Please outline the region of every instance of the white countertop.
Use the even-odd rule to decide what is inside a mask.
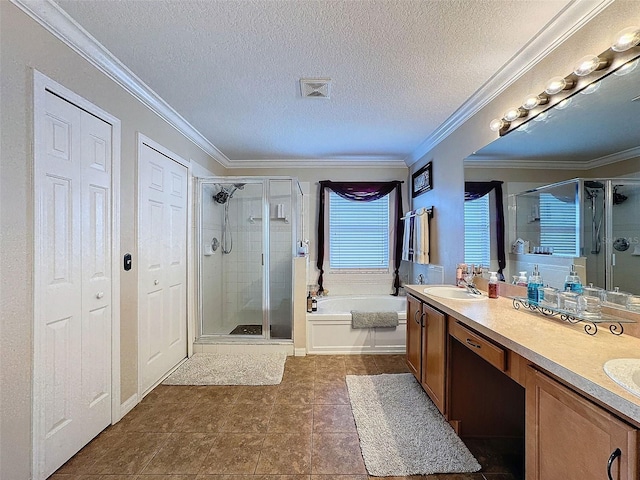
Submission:
[[[608,406],[613,412],[617,412],[640,427],[640,398],[625,390],[606,375],[603,366],[606,361],[616,358],[640,358],[640,339],[626,334],[614,335],[608,330],[608,324],[599,325],[597,335],[588,335],[584,329],[584,323],[572,324],[553,317],[547,317],[523,308],[516,310],[511,299],[507,298],[490,299],[474,302],[437,297],[423,293],[427,285],[406,285],[406,292],[421,299],[466,324],[470,327],[563,380],[568,384]]]

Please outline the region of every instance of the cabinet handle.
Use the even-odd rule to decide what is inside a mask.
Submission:
[[[424,325],[424,319],[426,315],[426,312],[422,312],[421,316],[420,317],[420,323],[421,327],[424,327],[425,323]]]
[[[612,474],[611,471],[612,465],[616,458],[620,457],[622,453],[620,449],[616,448],[612,453],[609,458],[607,464],[607,470],[608,478],[609,480],[613,480]]]
[[[414,314],[414,319],[417,324],[421,324],[421,323],[418,319],[418,314],[420,314],[420,311],[418,310],[416,310]]]
[[[481,349],[481,345],[473,342],[472,343],[471,339],[467,338],[466,341],[467,344],[475,348]]]

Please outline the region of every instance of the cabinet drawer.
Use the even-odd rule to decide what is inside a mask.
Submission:
[[[449,326],[449,333],[465,346],[494,366],[502,371],[506,371],[506,351],[502,348],[497,346],[488,340],[478,335],[451,318]]]

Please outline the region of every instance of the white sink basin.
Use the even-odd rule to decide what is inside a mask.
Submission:
[[[636,396],[640,397],[640,358],[621,358],[607,361],[604,365],[604,372],[613,380],[628,391]]]
[[[464,288],[459,288],[455,286],[432,286],[424,289],[424,293],[430,295],[450,299],[472,301],[480,301],[488,299],[487,295],[477,295],[471,294]]]

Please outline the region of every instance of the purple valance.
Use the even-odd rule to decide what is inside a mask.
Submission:
[[[504,210],[503,204],[502,181],[489,181],[487,182],[465,182],[465,201],[475,200],[482,197],[495,190],[496,202],[496,233],[497,239],[498,268],[498,273],[504,280],[503,271],[506,265],[505,240],[505,233]]]
[[[399,274],[404,224],[401,219],[403,212],[401,187],[402,181],[378,182],[335,182],[326,180],[320,182],[319,199],[317,266],[320,273],[318,279],[319,292],[323,292],[324,236],[325,189],[328,188],[343,198],[355,201],[371,201],[379,199],[389,194],[395,189],[396,193],[395,232],[394,257],[394,279],[393,283],[394,291],[393,295],[397,296],[400,287]]]

